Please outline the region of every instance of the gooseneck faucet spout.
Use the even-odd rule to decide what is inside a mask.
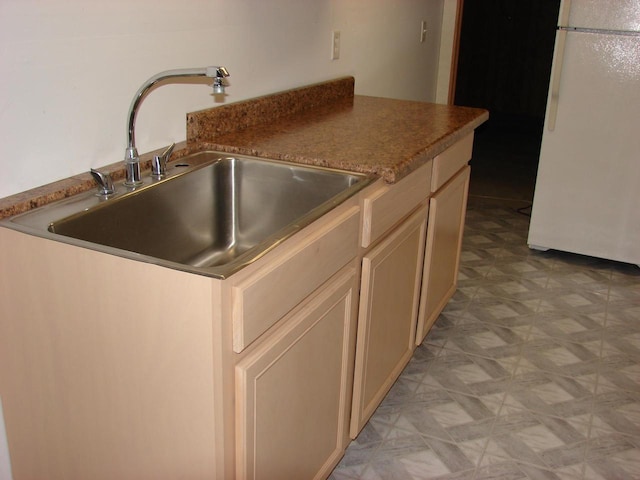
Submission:
[[[140,173],[140,165],[139,158],[135,143],[135,122],[139,107],[142,101],[152,87],[162,81],[190,77],[208,77],[213,78],[213,82],[212,86],[214,95],[223,94],[225,89],[224,80],[229,74],[226,68],[222,66],[211,66],[203,68],[183,69],[169,70],[158,73],[147,80],[139,89],[136,93],[130,105],[128,116],[128,143],[125,154],[125,160],[126,176],[124,184],[127,186],[134,187],[142,184]]]

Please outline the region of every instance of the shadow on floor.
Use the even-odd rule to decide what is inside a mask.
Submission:
[[[520,116],[492,113],[491,118],[476,131],[473,152],[469,204],[487,204],[494,203],[507,204],[516,208],[528,207],[532,202],[536,177],[542,131],[542,121]]]

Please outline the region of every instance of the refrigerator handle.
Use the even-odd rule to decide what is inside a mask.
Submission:
[[[556,33],[556,45],[552,68],[552,75],[550,87],[550,96],[547,117],[547,129],[552,132],[555,128],[555,127],[560,91],[560,82],[562,74],[564,52],[566,40],[567,31],[563,29],[558,29]]]

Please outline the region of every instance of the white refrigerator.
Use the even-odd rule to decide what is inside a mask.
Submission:
[[[532,209],[528,243],[531,248],[544,250],[553,249],[640,265],[640,0],[563,0],[560,10],[543,137]]]

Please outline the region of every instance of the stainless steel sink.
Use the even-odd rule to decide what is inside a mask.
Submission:
[[[230,156],[216,152],[200,152],[182,159],[169,178],[133,190],[125,191],[105,200],[88,193],[11,218],[5,225],[39,235],[123,256],[215,277],[225,278],[253,261],[369,184],[373,178],[361,174],[243,156]]]

